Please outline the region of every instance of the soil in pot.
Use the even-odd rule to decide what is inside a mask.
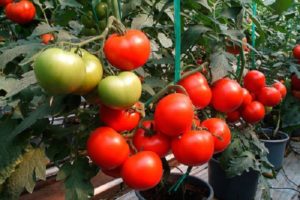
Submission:
[[[141,200],[191,200],[195,199],[200,200],[205,200],[212,199],[213,197],[213,192],[211,186],[207,183],[198,178],[192,176],[188,176],[185,180],[181,187],[175,192],[171,192],[171,193],[168,192],[169,188],[173,186],[179,178],[180,178],[181,174],[171,174],[167,182],[164,186],[163,188],[161,184],[156,187],[149,190],[143,191],[136,191],[136,193],[137,197]]]

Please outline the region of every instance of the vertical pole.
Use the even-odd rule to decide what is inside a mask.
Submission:
[[[174,7],[175,25],[175,70],[174,81],[175,83],[179,81],[180,77],[180,68],[181,50],[181,26],[180,9],[180,0],[174,0]]]
[[[256,37],[255,32],[256,26],[252,21],[252,31],[251,35],[252,45],[254,49],[256,44],[255,41]],[[253,51],[251,51],[251,57],[252,67],[250,68],[254,69],[256,68],[255,63],[255,52]],[[256,15],[257,4],[253,2],[252,7],[253,16],[255,17]]]

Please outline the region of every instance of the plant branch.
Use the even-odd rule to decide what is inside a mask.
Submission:
[[[114,16],[120,21],[121,21],[121,15],[120,17],[119,7],[118,0],[112,0],[111,4],[112,2],[113,12]]]
[[[242,77],[243,79],[243,75],[245,68],[245,54],[241,43],[241,49],[240,53],[241,61],[241,67],[240,72],[238,77],[238,81],[241,85]]]

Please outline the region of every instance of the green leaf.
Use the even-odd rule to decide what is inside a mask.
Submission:
[[[158,33],[158,36],[157,37],[159,41],[164,48],[168,48],[172,47],[173,43],[171,39],[167,37],[164,33]]]
[[[217,51],[210,56],[211,63],[212,69],[211,67],[212,78],[212,82],[213,82],[228,75],[228,74],[234,70],[232,68],[229,64],[228,60],[226,56],[226,52],[222,51],[218,50],[220,51]]]
[[[16,170],[13,172],[5,184],[4,196],[7,197],[12,200],[17,199],[19,199],[19,195],[23,192],[24,188],[29,192],[32,193],[35,185],[35,182],[40,179],[45,181],[46,177],[46,165],[48,161],[46,157],[43,149],[39,148],[33,149],[35,148],[29,148],[23,156],[21,163],[17,166]]]
[[[211,11],[211,8],[208,4],[207,0],[196,0],[197,4],[198,3],[210,11]]]
[[[228,168],[226,169],[226,173],[228,176],[229,177],[233,177],[237,175],[241,175],[244,171],[249,171],[250,168],[254,168],[252,167],[256,165],[254,163],[256,162],[255,157],[250,151],[244,151],[239,157],[231,161]]]
[[[54,32],[59,30],[60,29],[56,27],[52,27],[48,24],[46,23],[42,23],[38,25],[33,31],[30,37],[32,38],[38,36],[42,35],[42,34]]]
[[[86,158],[79,158],[72,163],[74,164],[68,163],[64,164],[60,169],[59,173],[57,175],[57,180],[64,180],[64,185],[66,190],[66,194],[65,196],[66,200],[86,200],[93,196],[93,192],[94,190],[93,186],[90,181],[90,179],[96,175],[98,171],[97,167],[89,165],[89,160]]]
[[[224,17],[229,18],[235,20],[236,20],[238,15],[239,15],[243,8],[241,7],[229,7],[231,8],[227,8],[222,11],[221,15]]]
[[[60,4],[62,9],[65,9],[65,7],[68,7],[79,8],[83,6],[75,0],[59,0]]]
[[[294,1],[295,0],[275,0],[277,1],[270,6],[275,10],[275,12],[278,14],[280,14],[285,11],[289,9],[292,5]]]
[[[136,17],[132,19],[131,28],[134,29],[141,29],[145,27],[152,27],[154,23],[153,21],[153,17],[145,14],[140,14],[136,16]]]

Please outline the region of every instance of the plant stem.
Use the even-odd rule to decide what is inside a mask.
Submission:
[[[41,4],[38,4],[38,5],[42,12],[46,22],[50,27],[50,25],[45,12]]]
[[[275,130],[274,131],[272,136],[273,136],[274,139],[276,135],[279,130],[280,126],[281,118],[281,112],[279,109],[278,114],[278,118]]]
[[[242,80],[245,67],[245,56],[244,51],[241,43],[241,49],[240,53],[241,61],[241,66],[240,73],[238,77],[238,83],[239,81],[240,85]]]
[[[120,22],[121,20],[121,15],[120,17],[119,7],[118,0],[110,0],[112,1],[111,4],[112,2],[113,13],[117,20],[118,19]]]

